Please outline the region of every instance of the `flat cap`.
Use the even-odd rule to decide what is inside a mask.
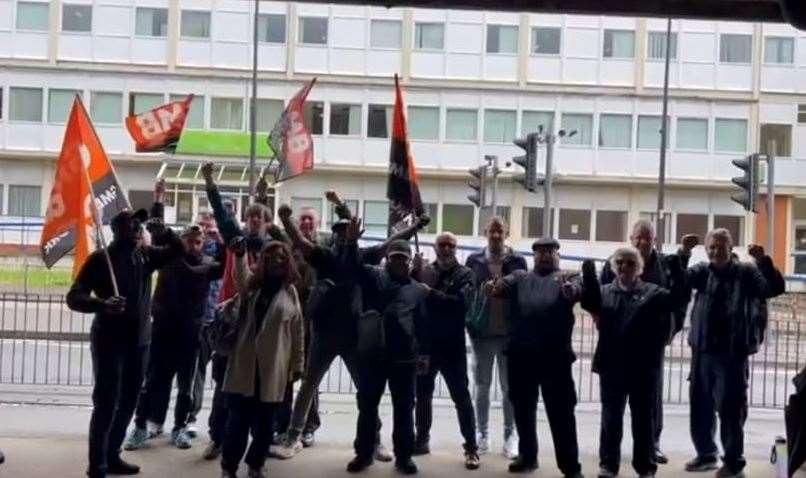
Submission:
[[[543,237],[545,238],[540,238],[533,242],[532,246],[532,250],[535,251],[539,248],[552,248],[556,250],[560,249],[560,244],[556,239],[548,237]]]

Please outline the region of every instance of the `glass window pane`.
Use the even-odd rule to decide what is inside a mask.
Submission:
[[[162,94],[148,93],[130,93],[129,102],[129,114],[134,115],[149,111],[164,104],[164,97]]]
[[[708,120],[704,119],[686,118],[678,118],[677,122],[676,141],[678,149],[703,150],[707,150],[708,138]]]
[[[477,139],[478,110],[456,109],[448,109],[446,113],[446,140],[473,141]]]
[[[638,137],[637,141],[639,149],[659,149],[661,142],[661,121],[660,116],[639,116],[638,121]],[[667,130],[667,139],[668,137],[668,128]]]
[[[560,53],[561,29],[557,28],[536,27],[532,29],[532,53],[537,54],[553,54],[555,55]]]
[[[666,32],[649,32],[648,35],[647,56],[651,59],[655,59],[664,60],[666,53]],[[677,57],[677,34],[672,31],[670,38],[670,59],[674,61]]]
[[[303,108],[303,115],[306,126],[313,135],[321,135],[323,132],[323,114],[324,106],[322,102],[312,101],[306,101]]]
[[[210,27],[211,17],[210,12],[183,10],[181,13],[181,36],[189,38],[210,38]]]
[[[442,215],[442,232],[451,232],[456,235],[469,236],[473,235],[474,206],[470,205],[443,204]]]
[[[1,215],[5,214],[4,209],[4,185],[0,184],[0,215]]]
[[[401,48],[402,30],[402,26],[400,21],[394,20],[372,20],[371,25],[370,44],[372,48],[397,49]]]
[[[806,123],[806,104],[799,104],[798,107],[798,124],[802,124]]]
[[[513,141],[516,135],[516,122],[517,120],[515,111],[501,110],[491,110],[489,109],[484,111],[484,141],[487,143],[509,143]]]
[[[596,230],[596,241],[623,242],[627,240],[628,216],[626,211],[616,211],[598,210],[596,214],[597,221]]]
[[[91,99],[90,112],[93,122],[100,124],[120,124],[123,118],[122,109],[122,93],[98,92],[91,92]]]
[[[747,121],[742,119],[716,119],[715,124],[715,151],[720,152],[746,152],[747,148]]]
[[[80,92],[73,90],[68,90],[50,89],[48,95],[48,123],[61,124],[66,123],[68,117],[74,101],[75,95]]]
[[[271,131],[282,114],[284,110],[284,105],[283,100],[275,99],[257,99],[257,116],[256,120],[257,127],[257,131],[264,132]]]
[[[765,40],[765,46],[764,61],[767,63],[771,63],[792,64],[794,56],[794,38],[772,37],[767,37]]]
[[[444,50],[444,24],[438,23],[417,23],[415,26],[415,49],[438,50]]]
[[[368,137],[373,138],[388,138],[391,131],[393,109],[391,106],[383,105],[374,105],[370,104],[368,110],[368,120],[367,124],[368,132]]]
[[[631,148],[632,130],[632,116],[628,115],[612,114],[600,114],[599,135],[599,146],[603,147],[622,148]]]
[[[62,13],[62,31],[77,32],[90,32],[92,25],[92,6],[88,5],[77,5],[63,4]]]
[[[422,231],[423,233],[428,234],[437,234],[437,226],[438,204],[434,203],[423,203],[424,213],[431,219],[429,223]]]
[[[214,129],[243,130],[243,101],[239,98],[212,98],[210,126]]]
[[[538,238],[544,236],[543,227],[543,207],[524,207],[522,211],[522,238]],[[552,208],[550,222],[553,221],[555,210]]]
[[[409,137],[416,140],[437,140],[439,136],[439,108],[435,107],[409,106],[408,109],[407,122]]]
[[[299,43],[306,44],[319,44],[323,45],[327,44],[328,38],[328,19],[320,17],[301,17],[300,20]]]
[[[533,111],[524,111],[522,117],[522,129],[521,134],[525,136],[530,133],[534,133],[539,131],[542,125],[542,131],[549,133],[553,132],[553,124],[554,114],[553,112]]]
[[[558,238],[563,239],[590,241],[590,226],[591,214],[590,210],[574,209],[560,209],[559,223],[559,231]]]
[[[572,136],[566,135],[562,140],[562,144],[583,145],[587,146],[592,145],[592,131],[593,119],[591,114],[581,114],[567,113],[562,115],[561,122],[561,128],[570,134],[572,131],[576,131],[576,134]]]
[[[604,47],[603,56],[606,58],[634,58],[634,32],[625,30],[604,30]]]
[[[744,237],[744,216],[714,215],[714,228],[725,228],[730,232],[733,239],[734,246],[742,246],[745,244]]]
[[[258,20],[258,29],[259,41],[269,43],[273,43],[284,44],[286,40],[286,19],[284,14],[260,14]]]
[[[136,21],[135,34],[139,36],[166,37],[168,28],[168,10],[163,8],[142,8],[138,7],[136,10]]]
[[[687,234],[696,234],[704,240],[708,231],[708,216],[701,214],[691,214],[679,213],[677,216],[677,226],[676,231],[678,240]]]
[[[48,31],[49,27],[49,3],[17,2],[16,27],[18,30],[41,31]]]
[[[9,91],[10,96],[9,113],[10,120],[14,121],[37,122],[42,122],[42,114],[43,92],[41,88],[29,88],[11,87]]]
[[[31,186],[9,185],[8,211],[8,215],[22,217],[38,217],[42,216],[41,209],[41,186]]]
[[[720,61],[730,63],[750,63],[751,59],[751,52],[752,36],[743,34],[722,34],[720,37]]]
[[[792,126],[783,124],[762,124],[760,133],[760,153],[765,154],[772,153],[777,156],[792,157]]]
[[[363,224],[367,235],[382,236],[386,237],[388,230],[388,201],[372,201],[368,200],[364,202],[364,211]]]
[[[335,135],[360,135],[361,131],[361,105],[356,105],[340,104],[332,103],[330,111],[330,134]]]
[[[487,34],[486,53],[501,53],[512,54],[517,53],[518,43],[518,26],[491,25],[487,25]]]
[[[493,216],[492,207],[487,207],[480,210],[479,215],[479,220],[477,230],[477,235],[481,236],[484,235],[484,229],[492,216]],[[511,224],[510,217],[510,206],[505,206],[499,205],[497,209],[497,216],[502,217],[507,224]]]
[[[194,95],[186,121],[185,127],[191,129],[204,129],[204,120],[205,98],[204,96],[196,96]],[[170,97],[171,102],[184,100],[187,96],[183,94],[171,94]]]

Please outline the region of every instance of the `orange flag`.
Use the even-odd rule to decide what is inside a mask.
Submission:
[[[126,118],[125,124],[136,145],[136,152],[150,152],[170,150],[176,143],[180,137],[186,122],[194,95],[190,94],[183,100],[169,103],[137,115],[131,115]]]
[[[80,98],[76,96],[68,120],[62,147],[56,167],[56,174],[48,205],[47,214],[40,241],[41,252],[44,263],[49,268],[68,252],[75,249],[74,278],[95,246],[94,241],[96,223],[105,224],[118,212],[129,208],[129,204]]]

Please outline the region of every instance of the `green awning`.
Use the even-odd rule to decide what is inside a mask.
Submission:
[[[250,157],[250,143],[251,135],[245,132],[227,131],[184,130],[178,142],[175,153],[189,155],[244,157]],[[270,159],[274,157],[274,152],[268,144],[266,134],[257,134],[256,155],[260,158]]]

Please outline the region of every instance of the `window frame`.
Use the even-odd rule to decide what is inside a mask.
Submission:
[[[197,41],[202,42],[206,41],[208,42],[212,40],[213,27],[212,20],[212,13],[210,10],[190,9],[180,9],[179,28],[179,39],[186,41]],[[192,14],[206,14],[208,21],[207,32],[207,36],[189,36],[183,33],[184,17],[185,13]]]
[[[612,150],[632,150],[634,146],[635,141],[633,141],[635,123],[634,118],[632,113],[615,113],[604,112],[599,113],[599,117],[596,142],[599,149]],[[629,134],[629,144],[626,146],[612,146],[602,145],[602,138],[601,134],[602,128],[602,119],[606,117],[611,118],[613,117],[628,118],[630,123]]]
[[[95,95],[116,95],[120,97],[119,105],[121,118],[115,122],[105,122],[96,118],[91,118],[96,125],[113,126],[118,126],[124,124],[123,112],[124,114],[123,103],[123,91],[98,90],[90,90],[90,105],[89,112],[91,117],[92,117],[93,109],[95,102]]]
[[[135,27],[133,35],[134,38],[162,38],[167,39],[168,35],[169,21],[169,13],[168,8],[159,7],[151,6],[136,6],[134,11],[135,21]],[[142,10],[165,11],[166,19],[166,35],[155,35],[151,34],[147,35],[137,32],[137,24],[138,12]]]
[[[630,232],[629,227],[629,212],[624,210],[610,209],[598,209],[595,211],[596,227],[592,232],[593,234],[593,241],[596,242],[624,243],[629,239]],[[622,233],[619,239],[604,238],[600,238],[600,232],[607,232],[600,229],[603,224],[610,224],[612,222],[605,220],[609,218],[600,218],[600,214],[607,214],[618,215],[621,223]]]
[[[493,107],[491,108],[483,108],[482,132],[481,139],[484,144],[512,144],[512,140],[518,137],[518,109],[497,108]],[[492,140],[487,140],[487,122],[488,114],[492,112],[501,113],[511,113],[514,118],[514,124],[512,138],[505,138],[501,140],[496,139]]]
[[[636,124],[636,133],[635,149],[638,151],[659,151],[662,141],[660,128],[656,134],[658,146],[656,147],[645,147],[640,145],[641,135],[641,118],[655,119],[661,128],[663,128],[662,114],[638,114]],[[667,150],[670,145],[670,130],[669,126],[671,118],[668,114],[665,134],[666,132],[666,144]]]
[[[297,45],[308,47],[328,48],[330,44],[331,35],[330,34],[330,20],[329,16],[306,15],[298,17],[297,28],[298,26]],[[325,20],[325,39],[324,43],[315,43],[305,42],[304,39],[305,31],[304,33],[303,22],[307,20]]]
[[[699,153],[706,152],[710,152],[710,131],[711,127],[709,118],[688,116],[675,117],[675,151],[688,152],[695,152]],[[705,145],[703,149],[695,148],[681,147],[679,144],[680,138],[679,129],[679,124],[681,120],[686,121],[696,120],[697,121],[704,122],[706,126],[705,137]]]
[[[403,20],[379,18],[370,18],[369,47],[370,50],[381,51],[398,51],[402,49],[403,45]],[[380,23],[386,23],[384,24],[396,23],[400,29],[400,34],[398,37],[397,47],[379,46],[373,45],[373,36],[372,34],[374,25],[378,24]]]
[[[372,233],[369,228],[373,228],[377,226],[383,225],[385,228],[381,234],[387,234],[389,227],[389,217],[387,212],[385,219],[385,223],[373,223],[367,222],[367,204],[378,205],[385,205],[388,212],[388,207],[389,201],[385,200],[365,199],[361,205],[362,211],[361,217],[363,221],[363,225],[367,231],[370,236]]]
[[[311,100],[304,103],[303,108],[303,121],[312,136],[324,136],[325,132],[325,101],[319,100]],[[311,112],[315,112],[314,108],[318,105],[321,105],[320,115],[320,121],[321,129],[317,134],[316,130],[313,115],[309,125],[306,116],[307,112],[307,108],[310,108]]]
[[[734,33],[720,33],[718,41],[719,41],[718,50],[718,64],[739,65],[752,65],[752,48],[752,34]],[[722,59],[723,53],[723,42],[726,37],[738,38],[741,37],[747,39],[749,38],[750,42],[749,47],[747,51],[748,55],[747,61],[731,61]]]
[[[46,121],[45,106],[44,104],[45,100],[45,90],[41,87],[17,86],[11,86],[7,89],[9,90],[8,120],[9,123],[28,124],[32,125],[35,124],[42,124]],[[19,119],[15,119],[12,115],[13,100],[12,95],[15,90],[31,90],[38,91],[40,96],[39,107],[39,120]]]
[[[412,48],[413,51],[436,52],[446,52],[446,26],[445,22],[425,22],[414,22],[414,32],[412,42],[413,43]],[[425,25],[436,26],[440,26],[442,30],[442,43],[441,47],[437,48],[425,47],[418,47],[417,34],[418,28],[419,28]]]
[[[469,231],[467,234],[453,230],[450,231],[458,237],[475,237],[476,225],[476,207],[470,204],[450,203],[442,203],[440,208],[441,216],[439,231],[441,233],[448,231],[445,226],[445,217],[447,217],[445,209],[446,207],[450,208],[454,207],[458,208],[469,209],[470,213],[470,220]],[[451,214],[451,217],[455,217],[455,214]]]
[[[445,135],[444,140],[445,142],[471,144],[477,143],[479,139],[479,109],[477,108],[445,106]],[[475,113],[475,121],[473,133],[474,138],[470,139],[450,138],[448,135],[448,126],[450,123],[448,116],[450,112],[461,112],[468,113],[470,112]]]
[[[556,57],[561,56],[562,52],[563,42],[562,27],[548,26],[530,26],[530,32],[529,55],[537,57],[541,56],[548,57]],[[535,52],[535,44],[536,34],[538,30],[543,30],[557,32],[558,38],[558,47],[556,53]]]
[[[744,118],[714,117],[714,133],[713,152],[716,154],[735,154],[737,153],[744,154],[748,152],[749,120]],[[717,137],[718,126],[721,122],[723,124],[726,122],[743,122],[745,131],[744,142],[744,150],[734,150],[720,149],[718,144]]]
[[[593,217],[593,209],[585,209],[577,207],[559,207],[558,219],[557,236],[559,239],[564,240],[591,242],[594,231],[592,227]],[[584,214],[587,213],[587,237],[583,238],[567,237],[563,237],[563,211],[572,211]],[[572,235],[579,235],[579,233],[575,233],[571,232]]]
[[[47,33],[50,28],[49,10],[50,6],[49,2],[23,1],[15,1],[15,7],[14,30],[18,32],[24,32]],[[24,4],[28,6],[33,5],[43,6],[48,13],[45,26],[43,29],[21,28],[19,25],[19,19],[20,5]]]
[[[265,30],[267,39],[261,39],[260,31],[258,37],[258,43],[270,45],[286,45],[288,42],[288,19],[286,13],[280,13],[268,12],[266,13],[260,13],[258,18],[260,19],[261,17],[266,18],[266,26]],[[281,42],[271,41],[268,39],[269,25],[269,17],[282,17],[283,21],[283,33]]]
[[[646,50],[647,52],[646,61],[651,62],[664,62],[666,57],[658,57],[650,56],[650,38],[654,35],[661,35],[665,41],[666,31],[658,30],[647,31],[646,42]],[[670,45],[672,47],[669,55],[670,63],[678,60],[679,41],[678,32],[672,31]],[[665,49],[665,42],[664,47]]]
[[[53,92],[68,93],[73,93],[73,98],[76,92],[83,98],[83,92],[82,90],[66,88],[48,88],[47,101],[47,111],[45,120],[47,124],[54,125],[62,125],[66,124],[69,119],[70,113],[70,109],[72,106],[68,107],[65,117],[64,121],[55,121],[51,120],[51,96]]]
[[[42,204],[43,187],[39,185],[23,184],[8,184],[8,194],[7,215],[13,217],[32,218],[43,217]],[[30,190],[34,190],[38,191],[39,201],[37,204],[33,205],[37,209],[37,213],[32,215],[26,214],[14,214],[11,209],[13,205],[21,205],[24,211],[14,211],[17,212],[24,212],[26,207],[31,207],[31,205],[24,202],[16,201],[17,202],[11,200],[12,192],[19,189]]]
[[[210,109],[210,114],[209,129],[215,131],[244,131],[247,121],[244,117],[246,111],[248,113],[248,106],[242,97],[218,96],[211,96]],[[214,126],[214,106],[217,100],[226,100],[230,101],[235,100],[240,101],[241,107],[241,112],[240,127],[236,129],[234,128],[222,128]]]
[[[372,103],[367,103],[367,115],[366,119],[367,125],[366,134],[366,138],[370,140],[385,140],[390,138],[393,124],[394,106],[390,104]],[[386,132],[386,136],[374,136],[370,135],[370,130],[371,110],[374,108],[384,108],[384,121]]]
[[[594,147],[594,137],[595,115],[592,113],[564,112],[560,112],[560,129],[568,130],[563,123],[566,116],[587,116],[590,120],[590,137],[588,143],[581,143],[569,142],[573,137],[564,136],[560,141],[560,145],[565,148],[579,148],[590,149]],[[581,136],[578,132],[576,136]]]
[[[407,123],[409,123],[409,118],[411,118],[411,113],[412,109],[423,109],[436,110],[436,114],[437,124],[435,130],[435,134],[433,138],[417,138],[412,135],[412,131],[410,127],[408,127],[408,134],[411,141],[434,143],[440,142],[441,136],[441,105],[436,105],[408,104],[410,105],[406,105],[406,113]],[[391,137],[391,130],[390,135]]]
[[[519,25],[515,25],[499,23],[485,23],[485,42],[484,55],[517,56],[519,48]],[[501,45],[500,39],[501,37],[501,30],[511,28],[515,30],[515,50],[511,52],[497,51],[490,51],[490,28],[499,28],[498,39],[499,39],[498,46],[499,48]]]
[[[60,19],[59,32],[63,33],[85,35],[91,35],[93,32],[93,17],[94,19],[93,10],[93,4],[62,3],[60,11]],[[89,30],[67,30],[64,28],[65,16],[65,9],[69,7],[80,7],[89,8],[90,16],[90,23]]]
[[[795,67],[796,65],[795,60],[796,38],[787,36],[775,35],[770,35],[768,36],[764,36],[764,41],[762,59],[762,64],[767,66],[786,67]],[[772,61],[767,61],[768,42],[769,40],[784,41],[788,41],[791,45],[791,56],[790,61],[786,62]]]
[[[602,30],[602,49],[601,56],[603,60],[619,60],[623,61],[630,60],[634,60],[636,56],[636,34],[635,30],[614,28],[606,28]],[[611,44],[611,54],[607,56],[607,48],[606,41],[608,33],[630,33],[632,36],[632,52],[630,56],[614,56],[613,51],[613,47]]]
[[[338,102],[329,102],[328,127],[328,136],[333,136],[341,138],[360,138],[363,134],[363,103]],[[359,116],[358,123],[358,132],[354,133],[349,133],[350,120],[349,115],[347,121],[347,126],[348,132],[344,134],[340,133],[333,133],[333,123],[334,106],[339,107],[347,107],[348,111],[348,115],[352,114],[353,107],[358,107]]]

